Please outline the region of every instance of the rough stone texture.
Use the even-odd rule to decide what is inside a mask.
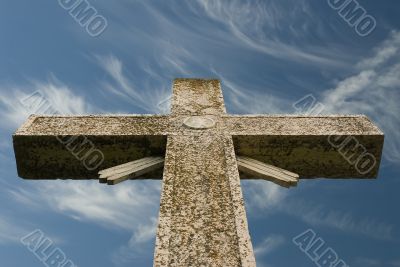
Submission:
[[[232,143],[226,142],[225,137],[216,130],[205,133],[194,133],[189,132],[183,135],[169,137],[168,142],[166,163],[164,169],[164,187],[160,209],[160,223],[157,238],[157,248],[154,266],[250,266],[246,264],[241,262],[253,256],[247,232],[247,227],[244,212],[236,212],[237,209],[243,209],[243,202],[240,190],[234,190],[240,187],[238,173],[236,169]],[[242,242],[246,245],[245,254],[241,258],[240,248]],[[237,215],[241,224],[237,225]],[[229,162],[226,158],[231,157]]]
[[[159,226],[157,234],[154,266],[255,266],[255,261],[249,234],[237,166],[231,136],[227,135],[220,115],[225,113],[219,82],[212,80],[206,81],[192,80],[179,80],[175,82],[173,104],[173,115],[177,116],[177,121],[182,122],[178,133],[171,133],[168,138],[166,157],[164,168],[164,181],[160,209]],[[216,122],[214,127],[207,129],[191,129],[183,126],[186,117],[193,116],[203,116]]]
[[[46,136],[69,135],[102,136],[132,136],[155,135],[166,135],[170,130],[170,120],[169,116],[151,115],[100,115],[78,116],[38,116],[32,115],[25,124],[20,127],[15,133],[15,137],[24,136]]]
[[[156,244],[154,266],[256,266],[248,230],[235,154],[246,156],[298,173],[302,177],[373,177],[377,175],[383,142],[383,133],[364,116],[334,116],[314,117],[288,116],[231,116],[226,114],[219,82],[214,80],[178,79],[174,84],[172,114],[167,116],[136,115],[120,116],[32,116],[13,136],[14,146],[19,176],[31,179],[86,179],[97,178],[98,170],[107,168],[149,156],[165,156],[164,179]],[[354,137],[379,161],[371,172],[360,175],[327,140],[330,135],[337,137]],[[82,139],[88,138],[105,156],[105,162],[96,170],[88,171],[56,137],[68,138],[75,136]],[[183,125],[192,115],[214,120],[215,125],[207,129],[195,129]]]
[[[202,115],[206,114],[211,115],[219,115],[226,112],[223,99],[222,92],[220,89],[220,84],[218,80],[189,79],[176,79],[174,82],[172,104],[172,114],[177,115]]]
[[[382,136],[383,134],[365,115],[335,115],[313,116],[285,115],[226,115],[224,118],[228,132],[233,135],[253,135],[276,136],[294,136],[349,135],[377,135]]]
[[[141,115],[63,116],[38,116],[32,115],[25,124],[21,126],[13,136],[14,149],[17,163],[18,175],[26,179],[97,179],[99,170],[115,166],[151,155],[164,156],[167,138],[167,134],[174,125],[168,116],[148,115]],[[104,155],[104,161],[97,169],[87,170],[81,160],[72,154],[66,144],[61,143],[57,137],[67,139],[78,135],[78,139],[74,141],[74,145],[85,144],[82,152],[77,155],[82,156],[92,148],[99,149]],[[145,177],[156,178],[161,178],[163,172],[150,173]],[[90,140],[90,143],[85,143],[85,140]]]
[[[289,116],[236,116],[222,115],[221,119],[215,119],[217,128],[224,126],[225,135],[232,135],[236,154],[250,157],[300,174],[301,178],[325,177],[330,178],[372,178],[377,176],[379,168],[384,137],[382,132],[364,116],[321,116],[315,117]],[[188,115],[180,115],[158,116],[154,115],[100,116],[32,116],[14,135],[14,146],[19,176],[28,179],[90,179],[97,179],[97,170],[89,171],[55,137],[60,135],[73,136],[79,135],[86,136],[100,150],[104,153],[105,159],[99,169],[103,169],[151,155],[165,156],[167,135],[181,134],[186,130],[182,125]],[[329,135],[345,137],[353,135],[378,161],[370,172],[362,174],[357,171],[354,164],[350,164],[328,141]],[[221,103],[216,108],[203,103],[199,108],[201,114],[223,112],[223,107]],[[147,176],[161,178],[161,173]],[[211,102],[221,99],[219,94]],[[188,114],[195,114],[192,107]],[[188,102],[178,99],[183,105]],[[211,88],[217,88],[212,81]],[[216,115],[207,115],[210,119]]]
[[[256,115],[252,116],[228,116],[224,117],[227,129],[233,136],[235,150],[238,155],[247,156],[272,165],[300,174],[301,178],[315,178],[319,177],[332,178],[373,178],[377,176],[380,164],[384,135],[366,116],[357,116],[339,115],[308,117],[298,116],[265,116]],[[357,164],[350,164],[337,149],[330,144],[328,140],[329,136],[339,137],[343,140],[347,137],[353,137],[370,153],[376,158],[376,164],[368,173],[360,173],[356,168]],[[361,146],[348,153],[354,153],[353,162],[362,152]],[[355,145],[355,142],[348,145]]]
[[[82,151],[77,153],[78,158],[62,143],[53,135],[25,135],[23,136],[14,136],[14,150],[17,161],[17,165],[18,175],[26,179],[98,179],[98,171],[104,169],[149,156],[164,156],[167,138],[167,136],[157,135],[140,135],[122,136],[92,135],[80,136],[72,143],[78,147],[74,151]],[[93,147],[101,151],[104,156],[104,160],[98,168],[94,169],[87,169],[80,159]],[[162,178],[162,172],[161,171],[146,175],[146,177],[155,178]],[[93,145],[85,143],[89,140]],[[69,134],[65,139],[72,138]],[[81,149],[78,144],[84,144]]]

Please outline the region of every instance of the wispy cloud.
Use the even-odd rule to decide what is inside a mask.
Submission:
[[[354,263],[351,265],[356,266],[361,266],[370,267],[379,266],[383,266],[381,261],[374,259],[368,258],[364,258],[358,257],[360,258],[355,259]]]
[[[393,31],[390,38],[386,40],[378,47],[374,49],[375,55],[369,58],[364,59],[356,65],[360,69],[364,69],[375,68],[381,65],[386,63],[391,60],[393,61],[398,55],[400,48],[400,33],[396,31]]]
[[[109,75],[113,82],[103,81],[102,85],[104,89],[121,99],[127,101],[136,107],[140,108],[149,113],[165,113],[166,111],[160,103],[168,100],[171,93],[170,87],[164,86],[159,88],[139,87],[132,81],[134,80],[124,69],[122,61],[112,55],[108,56],[96,56],[99,66]],[[152,73],[151,68],[147,67],[145,72]]]
[[[136,260],[144,255],[147,255],[154,250],[155,237],[156,233],[158,219],[152,216],[150,223],[143,225],[139,225],[131,237],[128,243],[118,248],[112,255],[112,261],[117,265],[122,265]],[[154,242],[149,242],[151,240]]]
[[[388,160],[392,162],[400,162],[400,115],[400,104],[400,95],[399,91],[400,79],[400,32],[392,32],[388,39],[381,45],[373,50],[375,54],[362,60],[355,68],[355,73],[342,80],[338,81],[333,88],[323,91],[318,99],[324,106],[323,114],[367,114],[374,122],[378,124],[385,134],[385,143],[383,156]],[[246,90],[245,86],[241,86],[218,73],[223,83],[229,106],[234,112],[241,113],[286,113],[291,110],[292,103],[287,99],[279,97],[273,94],[264,93],[272,90],[265,89],[263,90]]]
[[[266,93],[265,91],[273,91],[266,88],[263,90],[247,90],[228,79],[220,74],[217,74],[221,80],[224,89],[225,89],[224,93],[229,104],[229,109],[232,109],[235,113],[258,114],[276,114],[283,113],[291,106],[289,101],[282,98],[277,97],[272,94]],[[260,92],[264,90],[264,93]]]
[[[290,194],[288,190],[272,183],[264,181],[242,181],[247,197],[246,202],[246,206],[251,214],[259,214],[261,211],[264,216],[266,216],[278,213],[283,213],[298,219],[309,225],[321,227],[326,227],[351,234],[360,235],[379,240],[394,240],[394,225],[371,218],[361,218],[352,212],[348,211],[333,210],[329,207],[305,201],[300,198],[298,193],[294,195]]]
[[[82,221],[88,221],[97,223],[107,228],[120,228],[133,231],[139,230],[138,226],[143,225],[144,220],[148,221],[153,217],[159,203],[160,191],[159,183],[154,181],[137,181],[133,184],[129,185],[109,187],[100,184],[96,181],[37,181],[32,188],[26,189],[16,189],[10,190],[11,195],[9,195],[17,201],[26,205],[29,198],[31,205],[38,203],[47,205],[50,209],[75,219]],[[142,239],[149,235],[144,235],[137,239]]]
[[[396,267],[400,266],[400,260],[397,260],[391,261],[388,259],[383,260],[379,259],[375,259],[368,257],[356,257],[358,258],[354,259],[352,264],[351,265],[351,266],[358,267],[374,267],[389,266]]]
[[[400,260],[397,260],[390,262],[390,265],[396,267],[400,267]]]
[[[280,204],[278,208],[281,211],[296,217],[313,226],[320,226],[327,227],[349,233],[361,235],[380,240],[393,240],[394,238],[393,234],[394,226],[371,218],[357,218],[352,212],[348,211],[346,212],[334,210],[322,205],[315,205],[315,203],[310,203],[296,199],[287,200],[287,198],[285,202]]]
[[[285,243],[285,238],[281,235],[272,234],[267,237],[260,243],[255,246],[254,251],[256,257],[259,257],[270,253],[281,246]]]
[[[0,244],[8,243],[12,242],[13,243],[19,243],[20,238],[22,237],[31,231],[31,230],[16,223],[17,220],[14,218],[8,218],[4,216],[0,216]]]
[[[262,181],[242,181],[242,184],[249,196],[246,202],[247,207],[254,213],[258,209],[268,210],[272,210],[276,208],[280,203],[284,201],[288,195],[288,189],[282,187],[278,185],[266,181],[260,180]]]
[[[84,98],[74,93],[74,91],[66,85],[59,81],[53,74],[49,80],[45,82],[35,81],[30,81],[23,84],[12,86],[4,85],[0,85],[0,111],[4,120],[0,126],[4,128],[14,128],[24,122],[29,115],[35,113],[41,113],[42,110],[35,110],[23,105],[22,101],[31,95],[36,92],[40,92],[46,100],[50,103],[52,108],[47,110],[50,112],[56,111],[61,114],[86,114],[94,111],[93,106],[86,102]]]
[[[375,49],[375,55],[360,62],[358,66],[359,72],[337,83],[336,87],[324,92],[322,101],[325,106],[324,113],[344,113],[367,114],[382,128],[386,135],[384,156],[389,160],[395,162],[400,162],[400,115],[400,95],[399,91],[400,79],[400,64],[398,63],[400,59],[400,32],[392,32],[391,36],[380,46]]]
[[[120,255],[120,259],[128,259],[133,256],[128,252],[137,251],[138,246],[148,244],[155,235],[156,223],[160,194],[160,182],[135,181],[132,185],[109,187],[99,184],[95,181],[35,181],[35,183],[29,183],[23,186],[16,187],[9,183],[2,191],[8,193],[9,199],[26,207],[30,207],[37,212],[42,212],[48,210],[68,216],[76,220],[94,223],[109,229],[121,229],[132,233],[132,237],[128,244],[121,247],[118,251],[123,251],[123,247],[130,248]],[[70,88],[52,76],[47,82],[30,81],[23,85],[9,87],[13,90],[1,90],[0,99],[0,109],[5,119],[1,126],[7,129],[17,127],[32,113],[39,113],[44,110],[33,110],[22,104],[23,100],[38,90],[51,107],[48,111],[52,112],[56,111],[62,114],[87,114],[101,110],[87,103],[84,97],[78,95]],[[136,96],[131,88],[130,80],[124,76],[121,62],[114,58],[104,61],[104,66],[108,66],[106,70],[117,82],[122,93],[129,93],[137,102],[149,103],[145,97],[139,93]],[[17,239],[31,230],[20,227],[16,224],[0,217],[0,242],[18,241]],[[151,99],[151,92],[146,97]],[[4,93],[9,91],[13,93]]]
[[[252,49],[270,56],[290,61],[297,61],[303,64],[309,64],[311,63],[321,65],[344,66],[345,58],[339,58],[332,50],[322,46],[311,46],[309,40],[306,47],[301,39],[309,35],[312,28],[316,26],[315,19],[315,14],[319,14],[305,1],[296,1],[296,4],[286,1],[220,1],[210,0],[202,1],[198,0],[195,5],[202,7],[206,14],[210,17],[226,26],[235,37],[243,44]],[[200,15],[197,7],[191,7]],[[290,19],[288,19],[288,8],[290,8]]]
[[[26,188],[15,188],[7,190],[11,199],[26,206],[33,207],[36,211],[45,210],[51,210],[79,221],[94,223],[108,229],[114,230],[120,229],[133,233],[127,244],[119,246],[112,254],[112,260],[117,264],[125,263],[141,257],[147,257],[152,248],[152,241],[155,237],[157,222],[158,207],[160,199],[160,182],[154,181],[137,181],[121,186],[115,186],[111,187],[100,184],[96,181],[37,181],[32,187]],[[148,248],[145,252],[144,247]]]
[[[281,235],[276,234],[272,234],[268,236],[261,242],[254,247],[254,253],[256,258],[257,264],[257,266],[264,267],[271,267],[272,265],[268,262],[262,261],[262,258],[267,255],[278,249],[286,243],[285,237]]]
[[[3,213],[0,217],[0,245],[9,245],[10,243],[19,244],[22,237],[23,237],[35,230],[36,226],[29,222],[22,221],[21,219],[16,217],[13,215],[5,215],[3,211]],[[50,235],[52,241],[58,244],[64,243],[66,240],[58,236]]]

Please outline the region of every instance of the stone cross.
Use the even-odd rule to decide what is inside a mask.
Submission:
[[[219,80],[185,79],[176,79],[173,87],[172,110],[171,115],[45,116],[31,116],[25,124],[18,129],[13,138],[19,177],[27,179],[95,179],[112,184],[128,179],[163,177],[163,183],[154,261],[154,266],[256,266],[255,259],[249,233],[239,177],[267,179],[285,186],[296,185],[299,175],[303,178],[341,178],[345,177],[364,178],[373,178],[377,176],[383,141],[383,133],[366,116],[274,116],[254,115],[246,116],[226,114]]]

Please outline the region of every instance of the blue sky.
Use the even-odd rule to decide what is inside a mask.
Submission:
[[[32,111],[21,105],[21,100],[39,90],[59,112],[67,114],[116,113],[164,113],[168,111],[164,104],[171,93],[171,82],[176,77],[217,78],[221,80],[227,108],[230,113],[246,114],[269,113],[296,113],[293,103],[310,94],[324,106],[323,114],[367,114],[385,133],[384,155],[377,180],[303,180],[295,189],[285,189],[265,181],[246,181],[242,183],[251,235],[259,266],[292,266],[307,267],[316,265],[292,242],[292,238],[310,228],[314,231],[351,267],[381,266],[385,267],[400,266],[400,215],[398,210],[400,181],[400,21],[398,17],[400,2],[395,0],[359,0],[360,5],[377,20],[375,31],[362,38],[325,0],[205,1],[118,1],[94,0],[88,1],[109,23],[102,35],[93,38],[57,1],[2,0],[0,6],[0,252],[0,267],[45,266],[18,239],[38,228],[78,266],[151,266],[161,187],[161,181],[130,181],[114,187],[106,187],[94,181],[26,181],[17,177],[11,135]]]

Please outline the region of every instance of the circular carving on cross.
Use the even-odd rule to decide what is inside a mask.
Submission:
[[[213,128],[215,125],[215,121],[212,119],[207,117],[201,116],[191,116],[184,119],[183,124],[185,126],[192,129],[199,129],[197,130]]]

